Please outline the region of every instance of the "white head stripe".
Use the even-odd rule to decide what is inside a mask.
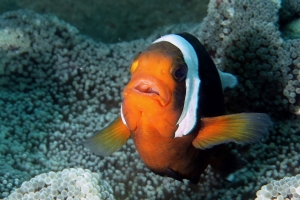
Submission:
[[[188,69],[186,80],[186,89],[185,100],[183,110],[181,115],[177,123],[179,126],[175,133],[175,137],[180,137],[189,133],[193,129],[197,122],[197,116],[198,98],[198,94],[200,86],[200,80],[198,72],[198,58],[196,53],[192,45],[186,40],[182,37],[174,34],[170,34],[162,37],[153,42],[154,43],[160,42],[164,41],[169,42],[179,48],[183,55],[184,60],[187,65]]]
[[[120,111],[122,112],[120,112],[122,121],[124,125],[125,124],[128,128],[128,125],[127,124],[123,113],[122,104],[121,105]]]

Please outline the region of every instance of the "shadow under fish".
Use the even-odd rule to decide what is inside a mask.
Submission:
[[[197,183],[201,174],[209,164],[224,176],[234,171],[234,167],[238,167],[239,161],[219,144],[234,142],[243,144],[257,142],[268,132],[268,128],[272,123],[268,115],[263,113],[244,113],[225,115],[223,91],[226,87],[233,88],[237,83],[237,79],[233,75],[218,70],[204,47],[196,37],[187,33],[165,35],[152,43],[147,49],[135,56],[131,64],[130,71],[132,75],[131,79],[124,89],[120,116],[115,119],[112,123],[84,142],[85,146],[98,155],[106,156],[111,154],[124,145],[131,136],[142,160],[150,170],[159,175],[171,177],[177,180],[188,179],[193,183]]]

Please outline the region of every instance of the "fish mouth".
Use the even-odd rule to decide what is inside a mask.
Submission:
[[[167,87],[167,85],[162,82],[162,81],[158,79],[153,77],[148,76],[146,77],[139,77],[138,79],[132,80],[131,79],[131,83],[128,85],[127,92],[129,88],[132,92],[133,92],[139,95],[143,95],[145,97],[149,97],[152,99],[158,101],[161,106],[165,106],[169,104],[171,97],[170,91]],[[127,90],[125,89],[124,93]]]
[[[139,83],[133,88],[136,90],[141,93],[149,94],[160,95],[158,88],[152,83],[148,81],[144,81]]]

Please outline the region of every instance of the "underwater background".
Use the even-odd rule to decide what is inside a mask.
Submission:
[[[300,136],[299,114],[300,108],[300,0],[250,0],[172,1],[139,1],[135,0],[119,1],[63,1],[7,1],[1,1],[0,32],[0,198],[9,199],[48,199],[54,199],[203,199],[300,199],[300,170],[299,166]],[[233,174],[230,181],[222,179],[208,167],[197,185],[158,176],[149,171],[140,159],[131,140],[120,150],[108,157],[96,156],[83,146],[82,142],[113,120],[119,113],[122,90],[130,78],[129,65],[133,56],[161,36],[168,33],[177,33],[184,31],[196,36],[204,44],[218,68],[237,76],[239,83],[236,88],[225,91],[225,105],[228,113],[249,112],[264,112],[271,116],[273,123],[269,133],[260,143],[249,145],[228,144],[236,155],[248,162],[246,166]]]

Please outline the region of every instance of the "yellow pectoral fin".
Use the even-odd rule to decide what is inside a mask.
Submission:
[[[267,114],[261,113],[241,113],[237,114],[227,115],[209,118],[203,118],[201,122],[201,128],[197,136],[193,141],[194,147],[201,149],[205,149],[210,148],[218,144],[230,142],[245,143],[250,143],[255,142],[262,138],[266,134],[268,133],[268,127],[272,125],[271,119]]]
[[[116,151],[120,148],[126,143],[130,136],[130,132],[127,127],[123,123],[121,118],[120,116],[113,121],[113,122],[103,129],[101,130],[93,136],[87,139],[84,143],[85,147],[89,148],[91,151],[98,155],[106,156],[111,154]]]

